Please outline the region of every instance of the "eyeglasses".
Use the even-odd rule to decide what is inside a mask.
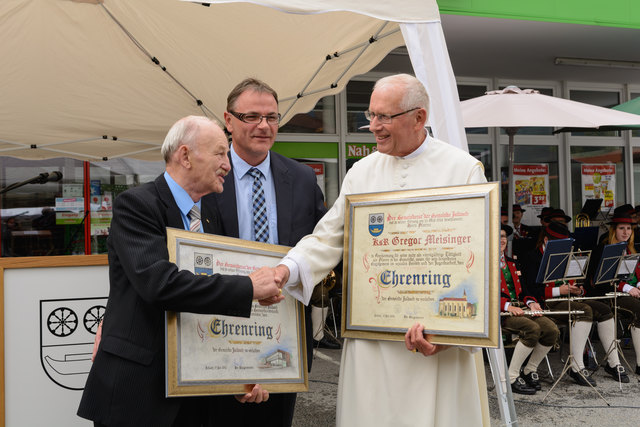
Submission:
[[[278,114],[261,115],[253,113],[239,113],[232,111],[227,111],[241,121],[250,124],[260,124],[263,118],[266,119],[267,123],[271,125],[279,124],[282,115]]]
[[[377,117],[380,123],[385,124],[391,123],[393,118],[394,118],[419,109],[419,106],[393,115],[379,114],[374,113],[369,110],[365,110],[364,114],[367,120],[371,122],[375,118]]]

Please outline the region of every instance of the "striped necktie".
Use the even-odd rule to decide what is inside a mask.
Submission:
[[[253,213],[254,233],[254,240],[260,242],[268,242],[269,236],[269,228],[267,218],[266,201],[261,179],[262,173],[256,168],[252,168],[247,172],[253,177],[252,194]]]
[[[199,208],[195,205],[194,204],[188,215],[188,216],[190,220],[189,231],[196,232],[200,232],[201,221],[201,217]]]

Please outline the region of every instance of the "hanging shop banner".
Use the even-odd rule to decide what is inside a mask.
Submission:
[[[520,205],[525,211],[523,215],[522,223],[529,225],[537,225],[539,221],[537,216],[541,213],[542,208],[550,206],[549,195],[549,164],[514,164],[513,169],[513,175],[515,192],[514,203]]]
[[[615,194],[615,186],[616,164],[581,164],[581,171],[582,205],[588,199],[603,199],[602,207],[610,208],[614,208]]]

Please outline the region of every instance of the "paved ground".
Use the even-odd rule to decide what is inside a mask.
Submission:
[[[519,426],[640,426],[640,377],[631,374],[631,383],[620,385],[601,369],[593,375],[598,384],[597,389],[608,402],[610,407],[591,388],[578,386],[566,374],[543,403],[543,399],[552,385],[551,377],[541,377],[543,390],[532,396],[514,395],[514,399]],[[310,381],[310,393],[299,393],[293,427],[327,427],[335,425],[335,409],[337,392],[339,366],[341,350],[316,350]],[[491,419],[491,426],[501,426],[505,425],[501,420],[495,391],[489,368],[487,363],[486,368]],[[560,375],[563,365],[558,352],[548,355],[555,375]],[[635,356],[633,350],[625,348],[624,353],[632,368],[635,368]],[[601,347],[596,343],[596,351],[602,354]]]

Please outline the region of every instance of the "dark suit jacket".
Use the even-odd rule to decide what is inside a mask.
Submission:
[[[271,151],[271,169],[275,186],[278,222],[278,232],[279,244],[293,246],[303,237],[312,232],[316,224],[327,211],[321,190],[318,186],[315,174],[312,169],[305,165]],[[211,196],[217,201],[224,235],[232,237],[239,237],[234,170],[233,169],[225,179],[223,192]]]
[[[326,212],[322,193],[317,184],[316,176],[312,169],[305,165],[271,151],[271,167],[276,195],[278,231],[279,244],[293,246],[303,237],[312,232],[316,224]],[[287,426],[291,424],[295,402],[295,394],[272,394],[268,402],[260,404],[239,404],[232,398],[220,398],[223,402],[217,421],[222,425],[250,426],[257,422],[262,426]],[[238,237],[239,233],[234,172],[232,167],[230,174],[225,178],[224,191],[215,195],[222,223],[223,234],[232,237]],[[305,309],[308,369],[311,365],[313,348],[310,308]]]
[[[186,271],[178,271],[177,265],[170,263],[166,243],[166,227],[184,228],[180,213],[163,175],[152,182],[129,190],[116,197],[113,207],[113,217],[108,241],[110,292],[104,319],[101,343],[86,384],[78,412],[80,416],[111,426],[171,426],[184,400],[180,398],[165,398],[164,311],[169,310],[249,317],[253,295],[251,281],[248,277],[216,275],[210,276],[198,276]],[[202,198],[201,214],[204,230],[208,233],[220,233],[221,227],[211,195]]]

